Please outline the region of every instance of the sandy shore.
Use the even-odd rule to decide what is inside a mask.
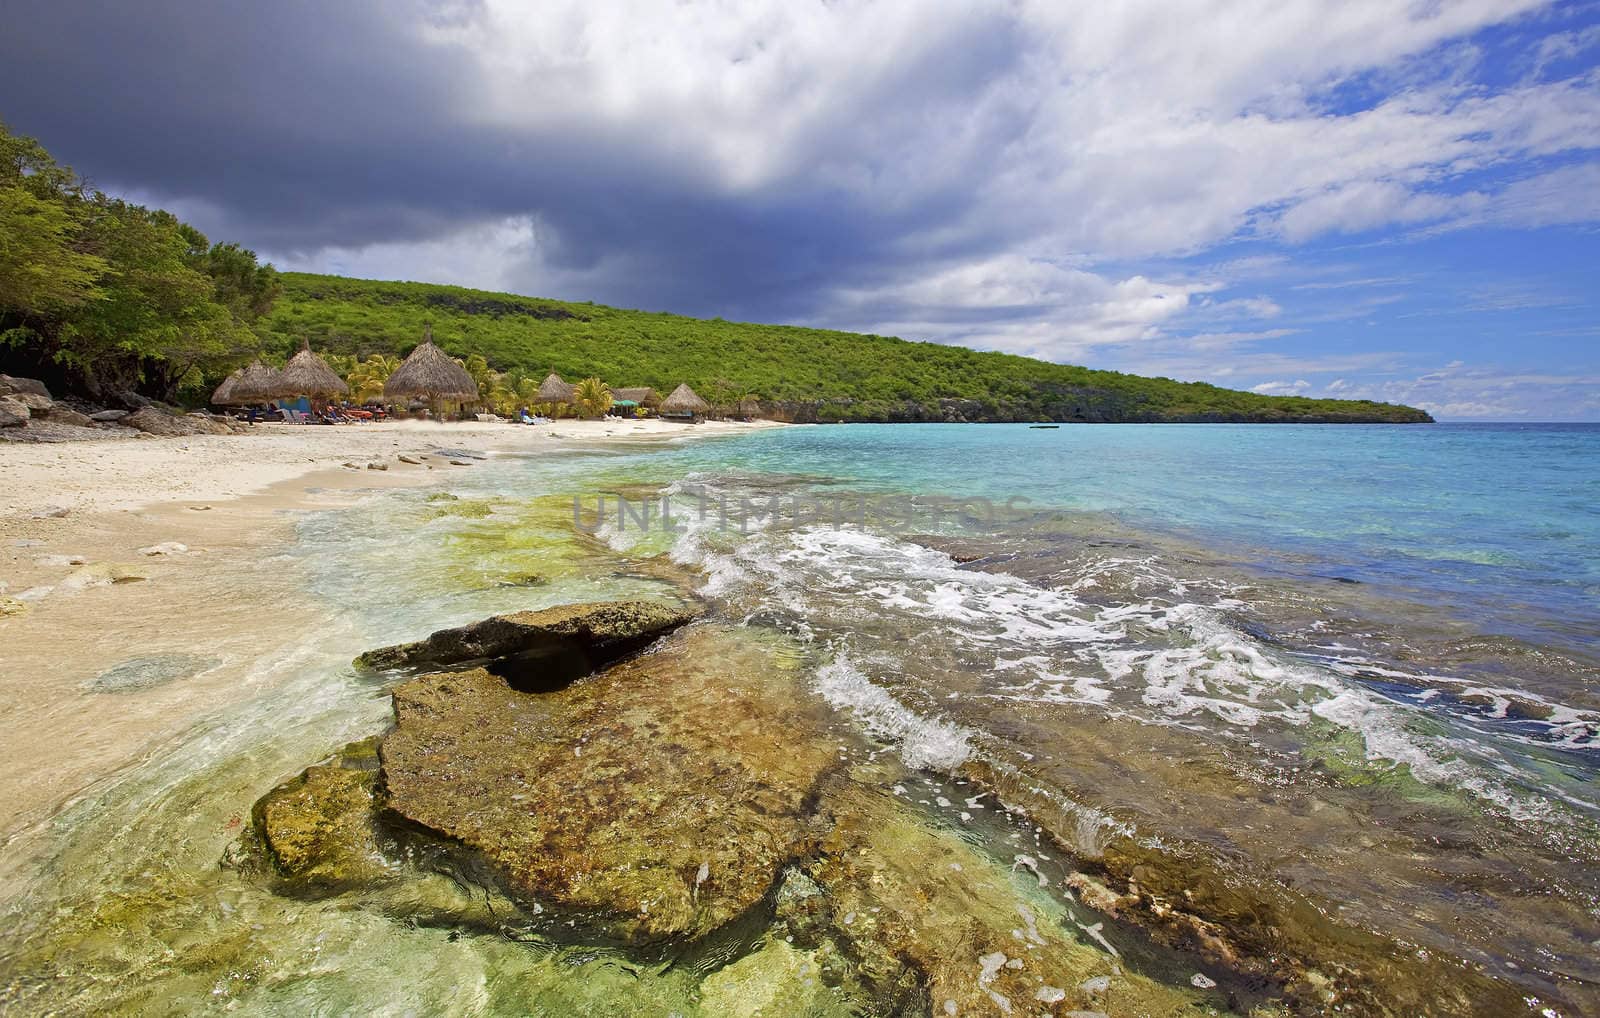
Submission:
[[[708,422],[693,426],[654,420],[559,421],[537,426],[406,421],[344,426],[258,425],[251,434],[131,441],[126,439],[45,444],[0,444],[0,519],[50,512],[132,509],[163,501],[224,499],[250,494],[316,471],[341,468],[344,462],[381,462],[398,474],[427,469],[397,461],[400,454],[426,454],[441,448],[467,448],[482,451],[534,451],[553,440],[618,441],[656,441],[685,436],[709,436],[779,426],[770,422]]]
[[[179,737],[201,717],[274,681],[268,663],[292,658],[307,632],[325,623],[302,591],[296,565],[279,557],[302,510],[345,505],[375,489],[433,483],[492,466],[492,459],[455,467],[441,449],[526,453],[576,444],[644,443],[735,434],[772,424],[561,421],[547,425],[393,423],[334,427],[263,425],[250,435],[76,442],[44,445],[0,444],[0,632],[0,849],[6,849],[0,884],[27,867],[25,837],[80,796]],[[192,679],[121,695],[94,692],[93,682],[126,662],[164,656],[221,661]]]

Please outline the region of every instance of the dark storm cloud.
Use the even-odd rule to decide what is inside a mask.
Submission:
[[[817,297],[842,279],[890,276],[897,240],[957,213],[969,202],[970,182],[958,178],[902,207],[876,208],[836,186],[812,184],[804,165],[769,186],[729,193],[705,164],[650,141],[671,134],[673,124],[609,123],[597,117],[575,130],[525,129],[473,116],[473,97],[485,92],[480,62],[464,50],[421,40],[416,28],[472,18],[471,5],[157,2],[103,5],[55,2],[7,3],[0,49],[0,113],[15,130],[34,135],[101,187],[173,202],[208,233],[281,255],[305,256],[324,248],[429,240],[475,222],[531,213],[540,221],[542,265],[582,282],[588,292],[561,294],[697,313],[788,318],[814,311]],[[897,73],[900,81],[933,96],[980,80],[1014,60],[1016,40],[1001,28]],[[860,131],[864,109],[841,112],[840,131]],[[809,144],[825,154],[831,139],[817,136]],[[1014,130],[1002,117],[989,130]]]

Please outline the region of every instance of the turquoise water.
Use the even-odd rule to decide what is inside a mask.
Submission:
[[[801,475],[848,482],[858,490],[899,490],[959,498],[1026,499],[1029,507],[1105,513],[1138,529],[1182,535],[1265,565],[1350,579],[1426,600],[1490,631],[1519,635],[1538,629],[1578,648],[1600,645],[1600,424],[1443,424],[1432,426],[1075,425],[1044,431],[1021,425],[849,425],[784,429],[723,442],[693,444],[664,457],[640,457],[639,470],[648,477],[672,469]]]

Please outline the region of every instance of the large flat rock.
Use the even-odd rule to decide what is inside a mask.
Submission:
[[[683,631],[651,653],[552,693],[528,695],[485,669],[427,675],[393,690],[397,729],[383,740],[380,752],[390,811],[474,851],[512,897],[571,918],[597,935],[635,945],[697,938],[723,927],[761,905],[785,865],[809,851],[814,790],[836,760],[832,746],[822,737],[795,665],[782,663],[746,631],[699,625]]]
[[[440,667],[528,656],[566,655],[581,658],[569,671],[577,675],[616,659],[687,623],[696,616],[692,609],[660,602],[636,600],[559,606],[546,609],[496,616],[468,625],[438,631],[420,641],[368,651],[355,660],[358,667],[374,669],[413,667]]]

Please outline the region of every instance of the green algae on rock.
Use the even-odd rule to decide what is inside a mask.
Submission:
[[[870,1002],[827,982],[819,959],[814,953],[801,950],[781,940],[771,940],[756,951],[712,973],[701,984],[701,1012],[709,1018],[846,1018],[869,1012]]]
[[[1368,928],[1337,915],[1337,905],[1287,881],[1242,874],[1225,866],[1208,846],[1142,838],[1126,829],[1097,829],[1090,846],[1061,837],[1062,832],[1082,832],[1083,815],[1073,802],[1046,788],[1021,763],[973,759],[963,766],[963,775],[1051,832],[1056,847],[1080,869],[1069,881],[1080,899],[1103,914],[1142,927],[1159,943],[1196,954],[1244,979],[1260,983],[1296,1013],[1321,1014],[1335,1009],[1353,1014],[1392,1015],[1513,1014],[1525,1006],[1515,987],[1493,980],[1477,966],[1443,952],[1416,948],[1388,932]]]
[[[456,517],[471,519],[486,519],[495,512],[495,504],[492,500],[483,498],[463,499],[458,496],[451,495],[446,498],[432,496],[426,500],[432,505],[427,518]]]
[[[90,692],[106,694],[121,694],[134,693],[181,679],[186,679],[215,667],[221,662],[218,658],[189,654],[172,653],[137,657],[126,660],[103,672],[83,686]]]
[[[830,947],[848,960],[846,967],[878,1000],[895,1002],[888,1012],[943,1015],[1069,1013],[1082,1009],[1148,1017],[1227,1013],[1227,997],[1189,987],[1166,985],[1127,969],[1100,935],[1100,921],[1086,910],[1077,912],[1042,890],[1034,874],[1005,866],[948,831],[940,831],[892,796],[843,781],[830,783],[819,801],[829,829],[793,891],[788,880],[778,896],[778,916],[800,944],[826,954]]]
[[[298,898],[339,892],[345,905],[452,929],[528,941],[536,949],[612,951],[618,960],[672,958],[670,969],[697,974],[690,1014],[1069,1014],[1076,1010],[1167,1016],[1222,1013],[1231,1002],[1226,992],[1187,986],[1189,967],[1170,985],[1145,976],[1141,961],[1116,956],[1092,911],[1058,897],[913,806],[854,778],[828,710],[808,690],[806,659],[786,637],[766,630],[703,623],[678,630],[648,654],[546,692],[532,693],[486,668],[426,674],[392,690],[396,728],[271,791],[256,808],[256,827],[273,866],[273,889]],[[590,605],[544,616],[550,627],[573,627]],[[465,889],[459,903],[428,889],[430,880]],[[367,754],[375,742],[381,767],[375,776]]]
[[[377,816],[375,739],[350,745],[330,763],[310,767],[299,776],[273,789],[256,803],[252,813],[253,830],[276,876],[287,886],[297,890],[335,890],[375,881],[390,873],[377,832]]]
[[[551,654],[576,651],[588,659],[592,668],[636,650],[693,619],[697,613],[689,608],[653,601],[621,601],[594,604],[568,605],[492,617],[466,626],[441,630],[420,641],[367,651],[354,661],[359,669],[390,669],[408,667],[442,667],[528,655]]]
[[[698,626],[677,636],[669,650],[623,664],[552,695],[528,696],[484,669],[424,676],[394,689],[397,728],[380,746],[389,811],[474,849],[514,897],[573,915],[601,937],[639,945],[706,936],[762,905],[784,864],[806,852],[813,792],[836,758],[805,710],[799,675],[773,667],[772,657],[719,629]]]

